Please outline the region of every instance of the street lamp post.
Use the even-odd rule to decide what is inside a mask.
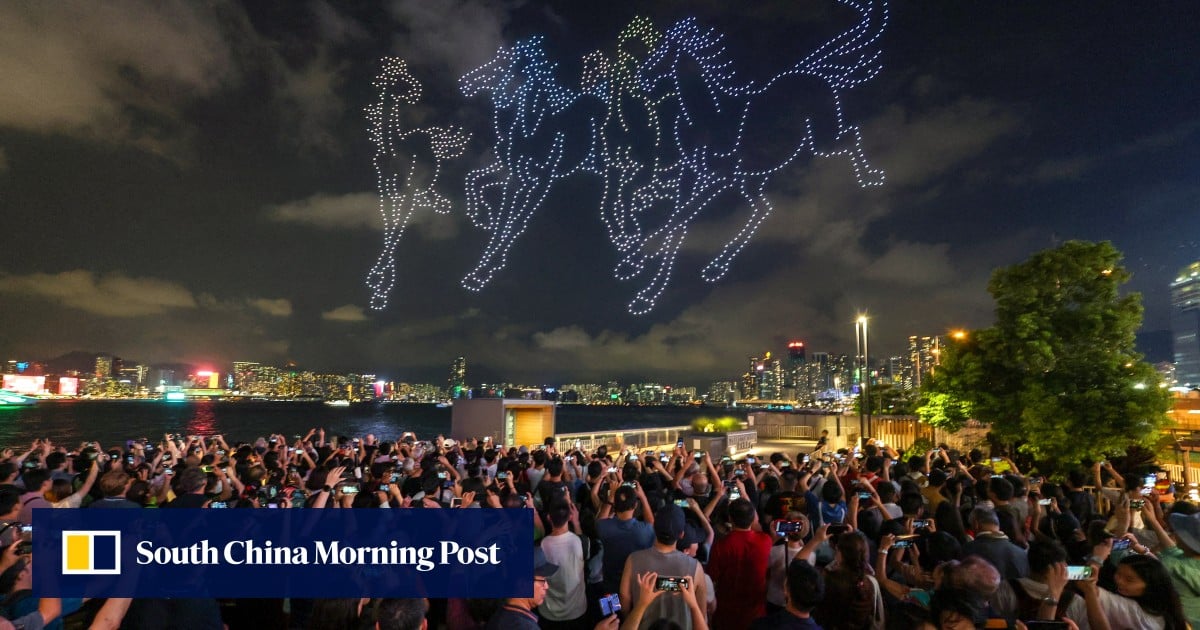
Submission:
[[[861,390],[860,395],[860,438],[866,438],[871,432],[870,383],[868,332],[868,318],[864,315],[860,315],[856,320],[855,332],[856,340],[856,361],[859,361],[859,370]]]

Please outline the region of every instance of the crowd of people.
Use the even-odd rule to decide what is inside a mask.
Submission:
[[[39,440],[22,452],[0,452],[0,627],[37,628],[348,628],[488,630],[553,629],[872,629],[1070,628],[1104,630],[1200,628],[1200,516],[1196,504],[1162,493],[1154,470],[1117,470],[1106,461],[1050,481],[1005,456],[940,448],[902,454],[873,440],[853,449],[831,450],[823,438],[816,450],[729,458],[686,449],[682,441],[669,450],[581,450],[578,444],[498,445],[487,439],[422,439],[409,432],[392,441],[329,435],[316,428],[305,435],[263,437],[249,443],[227,443],[223,436],[167,436],[106,447],[92,441],[72,449]],[[29,540],[33,509],[180,508],[259,508],[530,509],[536,541],[533,596],[509,599],[73,600],[32,597]]]

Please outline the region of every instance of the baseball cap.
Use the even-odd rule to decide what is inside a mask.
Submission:
[[[685,530],[685,516],[682,510],[673,503],[669,503],[658,510],[655,515],[655,520],[654,529],[656,537],[663,539],[678,540],[680,536]]]

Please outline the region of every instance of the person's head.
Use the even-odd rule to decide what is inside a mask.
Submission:
[[[854,575],[860,575],[865,573],[867,557],[867,542],[863,535],[855,530],[839,536],[836,545],[836,554],[841,570]]]
[[[795,469],[789,468],[780,475],[780,486],[783,491],[795,491],[798,478],[799,475]]]
[[[544,552],[540,547],[535,547],[534,554],[534,587],[532,597],[509,601],[524,601],[531,609],[540,606],[544,602],[549,589],[548,579],[558,572],[559,567],[546,559]]]
[[[0,520],[5,521],[11,521],[16,519],[20,512],[21,506],[19,493],[11,489],[2,489],[0,492]]]
[[[1114,575],[1114,580],[1119,594],[1136,600],[1140,607],[1149,614],[1167,617],[1167,628],[1183,628],[1185,625],[1173,625],[1171,621],[1183,622],[1182,609],[1179,595],[1173,583],[1170,575],[1160,562],[1152,557],[1134,554],[1125,557],[1118,566]]]
[[[547,454],[545,450],[534,450],[531,456],[534,467],[541,468],[546,464],[547,460]]]
[[[26,492],[35,492],[44,493],[50,489],[50,471],[44,468],[28,469],[22,476],[25,486]]]
[[[208,475],[198,467],[192,466],[184,470],[178,477],[179,490],[184,494],[203,493],[208,483]]]
[[[792,561],[787,568],[785,596],[788,606],[802,613],[809,613],[819,605],[824,597],[824,583],[820,572],[806,561],[797,559]]]
[[[566,527],[570,520],[570,508],[565,502],[555,501],[549,508],[547,512],[552,528],[556,530]]]
[[[969,518],[969,523],[972,529],[976,531],[995,531],[999,529],[999,519],[996,513],[993,509],[985,507],[976,507],[971,512]]]
[[[657,543],[674,547],[685,532],[685,517],[683,511],[673,503],[668,503],[658,510],[655,515],[654,531]]]
[[[12,462],[4,462],[0,464],[0,481],[7,483],[11,483],[16,477],[20,470],[16,464]]]
[[[877,491],[879,495],[881,502],[886,503],[893,503],[896,497],[896,487],[890,482],[885,482],[878,484]]]
[[[140,505],[144,506],[148,503],[150,492],[150,486],[148,482],[140,479],[135,479],[130,484],[125,496],[129,500]]]
[[[821,494],[822,500],[830,504],[836,504],[843,500],[844,496],[844,492],[840,484],[836,483],[826,483],[822,485]]]
[[[979,556],[972,555],[967,557],[943,575],[943,585],[968,591],[979,597],[988,598],[998,590],[1001,582],[1000,572],[987,560]]]
[[[707,473],[702,472],[698,472],[692,475],[691,479],[693,491],[693,496],[707,496],[712,489],[710,483]]]
[[[911,472],[925,472],[925,458],[919,455],[914,455],[908,458],[908,466]]]
[[[1086,483],[1086,476],[1083,470],[1076,469],[1070,471],[1067,476],[1067,484],[1073,489],[1081,489]]]
[[[547,461],[545,467],[547,477],[556,478],[563,474],[563,470],[564,464],[562,458],[552,458]]]
[[[117,469],[113,469],[101,476],[98,483],[101,492],[104,497],[115,497],[122,496],[125,492],[130,482],[130,477],[123,470]]]
[[[736,529],[749,529],[755,520],[757,515],[754,506],[747,499],[741,498],[734,501],[729,504],[728,511],[731,522]]]
[[[1030,544],[1027,555],[1031,575],[1044,578],[1055,565],[1068,562],[1068,554],[1065,548],[1058,542],[1046,539],[1036,539]]]
[[[376,609],[376,630],[424,630],[427,626],[426,615],[429,607],[428,600],[424,598],[389,598],[380,600]]]
[[[928,552],[922,556],[923,559],[927,557],[932,566],[953,560],[957,562],[962,556],[962,544],[951,534],[944,531],[937,531],[929,536],[927,546]]]
[[[72,481],[64,479],[57,479],[52,482],[50,493],[50,501],[55,502],[62,501],[74,493]]]
[[[975,594],[955,588],[943,588],[936,591],[931,599],[930,606],[930,618],[937,630],[973,630],[983,627],[987,619],[986,609],[982,600]]]
[[[866,470],[872,473],[879,474],[882,472],[884,461],[882,457],[875,455],[870,455],[865,460],[864,466]]]
[[[53,471],[65,468],[67,461],[67,454],[56,450],[48,455],[45,460],[46,468]]]
[[[1014,489],[1012,483],[1002,477],[992,477],[989,482],[989,493],[993,501],[1010,501],[1014,495]]]
[[[627,486],[621,486],[614,492],[613,499],[613,508],[615,512],[620,513],[632,512],[637,504],[638,500],[635,489]]]
[[[943,487],[947,481],[949,477],[946,471],[941,469],[935,469],[929,473],[928,478],[930,487],[937,488]]]

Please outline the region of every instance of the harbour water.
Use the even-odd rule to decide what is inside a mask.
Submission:
[[[294,435],[304,435],[310,428],[323,427],[329,435],[363,436],[371,433],[382,439],[393,439],[404,431],[414,431],[418,436],[431,438],[450,431],[452,409],[429,404],[358,404],[347,407],[333,407],[319,403],[263,402],[235,403],[173,403],[132,401],[45,401],[31,407],[0,408],[0,447],[27,448],[34,439],[47,438],[58,444],[73,446],[85,441],[99,441],[102,446],[123,445],[125,440],[145,437],[160,441],[165,433],[208,436],[222,433],[228,441],[242,440],[247,441],[270,434],[282,434],[291,440]],[[698,418],[716,418],[743,413],[718,408],[589,406],[565,405],[557,409],[557,433],[566,433],[685,425]]]

